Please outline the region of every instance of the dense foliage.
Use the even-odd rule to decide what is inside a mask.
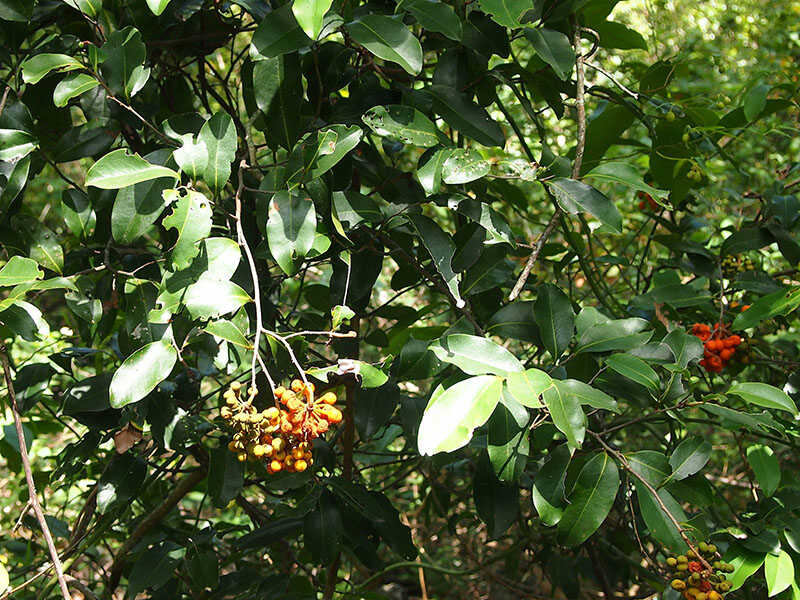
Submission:
[[[800,176],[797,105],[800,9],[793,3],[584,0],[218,1],[198,0],[0,0],[0,326],[5,405],[0,419],[0,598],[461,598],[622,597],[708,600],[775,597],[800,600],[800,488],[796,483],[800,381]]]

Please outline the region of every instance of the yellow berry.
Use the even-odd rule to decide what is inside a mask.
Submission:
[[[270,470],[274,472],[278,472],[282,470],[283,466],[281,462],[277,460],[272,460],[269,466]]]
[[[241,452],[237,454],[237,458],[239,462],[243,462],[247,460],[247,453],[243,452]]]
[[[301,460],[297,460],[294,464],[294,468],[296,472],[302,472],[306,470],[308,466],[308,464],[305,460],[299,459]]]
[[[677,562],[677,559],[673,557],[668,557],[666,560],[666,564],[672,567],[676,566]]]

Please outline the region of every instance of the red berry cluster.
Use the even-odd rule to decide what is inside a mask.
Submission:
[[[660,205],[656,202],[651,195],[645,192],[639,191],[636,196],[640,199],[638,206],[639,210],[643,210],[647,209],[651,211],[656,211]]]
[[[709,325],[701,323],[695,323],[692,327],[692,334],[704,342],[704,358],[698,363],[710,373],[719,373],[733,357],[737,348],[742,342],[742,338],[738,335],[728,335],[727,327],[719,323],[715,324],[713,331]]]

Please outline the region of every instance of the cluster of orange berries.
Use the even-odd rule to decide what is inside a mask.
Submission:
[[[656,211],[659,207],[658,203],[655,201],[651,195],[642,191],[637,192],[637,196],[640,200],[638,204],[639,210],[643,210],[647,209],[651,211]]]
[[[742,338],[738,335],[726,335],[726,327],[718,323],[714,325],[713,332],[709,325],[701,323],[695,323],[692,327],[692,334],[699,338],[704,344],[704,357],[699,363],[707,372],[714,373],[720,372],[734,356],[737,348],[742,342]]]
[[[297,473],[304,471],[313,464],[311,441],[342,420],[342,413],[335,407],[336,395],[330,391],[315,400],[313,384],[294,380],[289,389],[280,386],[274,392],[276,404],[281,403],[286,407],[273,406],[261,411],[252,405],[257,393],[256,388],[250,388],[247,393],[247,400],[243,400],[244,389],[241,383],[235,381],[223,394],[226,404],[220,409],[220,415],[235,432],[227,448],[237,455],[238,460],[255,462],[266,461],[268,472],[272,474],[283,471]]]
[[[732,585],[726,578],[725,573],[732,573],[735,569],[731,564],[720,561],[716,546],[702,541],[697,548],[702,556],[702,560],[693,550],[688,550],[685,554],[667,558],[666,564],[671,573],[670,587],[681,593],[686,600],[722,600],[727,592],[731,589]]]

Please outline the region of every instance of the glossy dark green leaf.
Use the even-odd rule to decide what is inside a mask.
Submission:
[[[489,538],[496,538],[506,531],[516,519],[519,513],[519,494],[517,486],[500,481],[495,474],[491,464],[486,455],[482,455],[477,467],[473,483],[473,492],[477,513],[487,526]]]
[[[800,306],[800,287],[796,287],[778,291],[762,297],[757,300],[746,310],[737,315],[734,320],[732,325],[734,329],[739,330],[751,328],[766,320],[779,315],[786,315],[790,313]]]
[[[12,256],[3,266],[0,270],[0,286],[12,286],[23,283],[27,283],[33,280],[41,279],[45,273],[39,268],[38,263],[34,260],[20,256]]]
[[[411,214],[407,216],[419,233],[422,242],[432,257],[436,269],[441,276],[459,308],[465,304],[460,294],[459,287],[460,275],[454,272],[452,265],[452,260],[456,250],[455,244],[450,236],[446,233],[430,218],[420,215]]]
[[[162,224],[167,229],[174,229],[177,234],[177,240],[171,250],[170,261],[175,270],[186,268],[200,251],[199,242],[207,237],[211,231],[212,219],[212,209],[210,203],[206,197],[200,193],[193,190],[165,190],[163,195],[172,206],[172,212],[163,219]]]
[[[492,316],[486,330],[488,334],[505,338],[512,338],[525,341],[534,342],[539,339],[539,330],[534,319],[533,301],[515,301],[503,307]]]
[[[652,536],[672,552],[679,553],[685,550],[686,545],[670,516],[674,517],[682,527],[688,519],[681,506],[667,489],[657,490],[658,499],[646,486],[636,483],[637,497],[642,517]],[[669,515],[662,509],[662,504],[668,511]]]
[[[256,102],[269,125],[264,131],[265,136],[273,148],[281,146],[287,149],[292,149],[302,133],[302,122],[301,115],[303,90],[299,54],[292,52],[258,61],[253,65],[253,88]]]
[[[732,394],[741,398],[747,402],[753,404],[771,409],[775,409],[789,412],[796,416],[798,412],[796,405],[786,392],[768,384],[757,382],[742,382],[740,383],[735,383],[728,389],[727,393]]]
[[[556,286],[549,284],[542,284],[537,290],[537,297],[534,307],[534,317],[542,339],[547,349],[554,358],[558,358],[568,346],[573,336],[574,324],[574,313],[569,298]]]
[[[767,589],[769,597],[774,596],[786,589],[794,582],[795,567],[791,556],[785,551],[781,550],[777,555],[767,554],[764,563],[764,573],[767,584]]]
[[[412,14],[424,29],[441,33],[452,40],[460,41],[462,36],[462,23],[452,6],[439,0],[402,0],[396,7],[395,12],[403,10]]]
[[[747,461],[754,473],[759,486],[767,497],[772,496],[779,487],[781,479],[781,474],[780,463],[776,455],[770,447],[762,444],[756,444],[748,447],[746,453]]]
[[[771,88],[767,85],[763,83],[759,83],[748,90],[744,97],[743,104],[744,114],[748,121],[752,121],[757,118],[766,106],[767,100],[767,96]]]
[[[571,379],[553,380],[553,384],[565,395],[572,396],[577,399],[580,404],[585,406],[617,413],[621,412],[616,401],[609,395],[587,384],[577,380]]]
[[[571,74],[575,59],[574,51],[568,37],[559,31],[545,28],[530,28],[525,30],[525,34],[539,57],[546,63],[551,66],[558,77],[562,80],[568,79]]]
[[[174,180],[179,179],[179,175],[167,167],[151,164],[137,154],[129,154],[126,149],[119,149],[109,153],[93,164],[86,174],[86,185],[106,189],[118,189],[155,179],[168,177]]]
[[[506,387],[508,391],[515,400],[524,406],[531,408],[538,408],[542,407],[541,397],[544,392],[553,385],[553,381],[547,373],[538,369],[528,369],[524,371],[508,373],[506,379]]]
[[[432,121],[419,111],[411,106],[395,105],[373,107],[362,116],[362,121],[378,135],[401,143],[425,147],[436,146],[439,142],[440,133]]]
[[[542,394],[542,398],[549,412],[554,425],[564,434],[571,448],[578,448],[582,446],[585,435],[587,420],[578,397],[565,388],[554,385],[545,390]]]
[[[126,27],[120,30],[111,32],[101,50],[102,63],[101,68],[104,79],[115,94],[128,99],[134,96],[146,83],[150,74],[150,68],[144,66],[146,58],[146,47],[142,40],[141,34],[135,27]]]
[[[621,232],[622,222],[621,215],[611,200],[591,186],[577,180],[564,178],[555,178],[546,182],[562,209],[567,213],[574,214],[587,211],[616,232]]]
[[[66,76],[56,87],[53,93],[53,99],[55,106],[60,107],[66,106],[70,100],[98,86],[99,82],[92,76],[84,73],[79,73]]]
[[[161,340],[146,345],[129,356],[115,372],[110,385],[110,403],[113,408],[120,408],[139,401],[149,394],[158,384],[168,377],[178,357],[177,351],[169,340]]]
[[[97,217],[87,195],[73,188],[71,188],[62,192],[62,199],[60,211],[67,225],[72,233],[81,239],[85,240],[90,238],[94,233],[96,225]]]
[[[283,271],[290,275],[294,273],[299,263],[309,252],[313,246],[316,229],[316,214],[313,202],[308,198],[300,194],[288,192],[279,192],[273,196],[270,202],[268,218],[266,227],[268,244],[273,257]]]
[[[660,382],[657,374],[645,361],[635,356],[628,354],[618,353],[620,354],[614,354],[606,358],[605,362],[607,366],[621,375],[645,387],[654,392],[658,391],[660,387]]]
[[[347,29],[353,40],[366,48],[373,54],[380,58],[397,63],[406,71],[413,75],[419,74],[422,68],[423,53],[420,43],[410,30],[401,21],[379,14],[367,14],[354,21],[347,24]]]
[[[505,137],[501,128],[480,105],[472,102],[471,98],[450,87],[442,85],[432,85],[428,91],[432,98],[435,111],[442,116],[450,127],[486,146],[503,146],[505,142]]]
[[[523,365],[512,353],[498,344],[486,338],[464,334],[452,334],[431,345],[430,349],[441,361],[453,364],[466,373],[473,375],[491,374],[498,375],[506,375],[510,373],[523,371]]]
[[[710,457],[712,449],[711,443],[701,437],[693,436],[685,439],[676,447],[669,459],[669,462],[672,468],[671,480],[680,480],[692,475],[702,469],[708,461]]]
[[[579,343],[576,352],[603,352],[613,350],[630,350],[646,343],[652,336],[652,332],[642,332],[649,325],[645,320],[638,318],[630,318],[610,321],[593,325],[585,330],[580,337]]]
[[[268,58],[272,58],[301,49],[310,45],[311,41],[297,22],[292,11],[292,3],[287,3],[267,14],[261,22],[253,35],[249,52],[251,57],[256,61]]]
[[[209,459],[208,492],[215,506],[219,508],[224,507],[239,494],[243,486],[244,467],[235,454],[229,451],[227,447],[223,446],[211,450]]]
[[[520,404],[513,400],[504,397],[495,409],[487,424],[487,452],[495,473],[500,480],[506,482],[512,482],[518,480],[525,468],[529,454],[529,432],[527,428],[529,421],[528,411]]]
[[[231,164],[234,160],[237,144],[237,137],[235,125],[231,116],[224,112],[217,112],[204,124],[199,133],[198,140],[205,145],[208,155],[208,159],[203,172],[203,179],[216,194],[220,192],[231,176]]]
[[[462,184],[471,182],[484,177],[490,172],[490,164],[475,150],[454,149],[449,155],[445,161],[442,168],[442,178],[445,183],[450,184]]]
[[[703,354],[703,343],[695,336],[687,333],[681,329],[675,329],[664,337],[663,342],[668,345],[674,357],[676,364],[681,368],[685,368],[690,362],[694,362],[702,358]]]
[[[294,0],[292,3],[292,11],[298,23],[306,35],[313,40],[317,39],[323,28],[323,18],[330,8],[332,4],[332,0]]]
[[[532,501],[542,523],[548,526],[553,526],[558,524],[567,505],[565,494],[565,481],[571,457],[571,452],[568,444],[561,444],[550,453],[548,459],[534,477],[532,491]]]
[[[70,56],[62,54],[42,53],[34,56],[24,61],[21,65],[23,81],[29,84],[33,84],[37,83],[44,77],[53,71],[58,72],[65,72],[83,68],[83,65],[76,59]]]
[[[618,469],[614,461],[606,453],[598,453],[587,462],[582,469],[568,498],[570,504],[565,510],[558,524],[558,542],[567,546],[576,546],[588,539],[602,524],[612,507],[620,484]]]
[[[338,507],[329,494],[323,494],[316,509],[306,515],[304,521],[304,547],[310,551],[314,561],[324,564],[329,564],[338,556],[343,529],[343,521]]]

